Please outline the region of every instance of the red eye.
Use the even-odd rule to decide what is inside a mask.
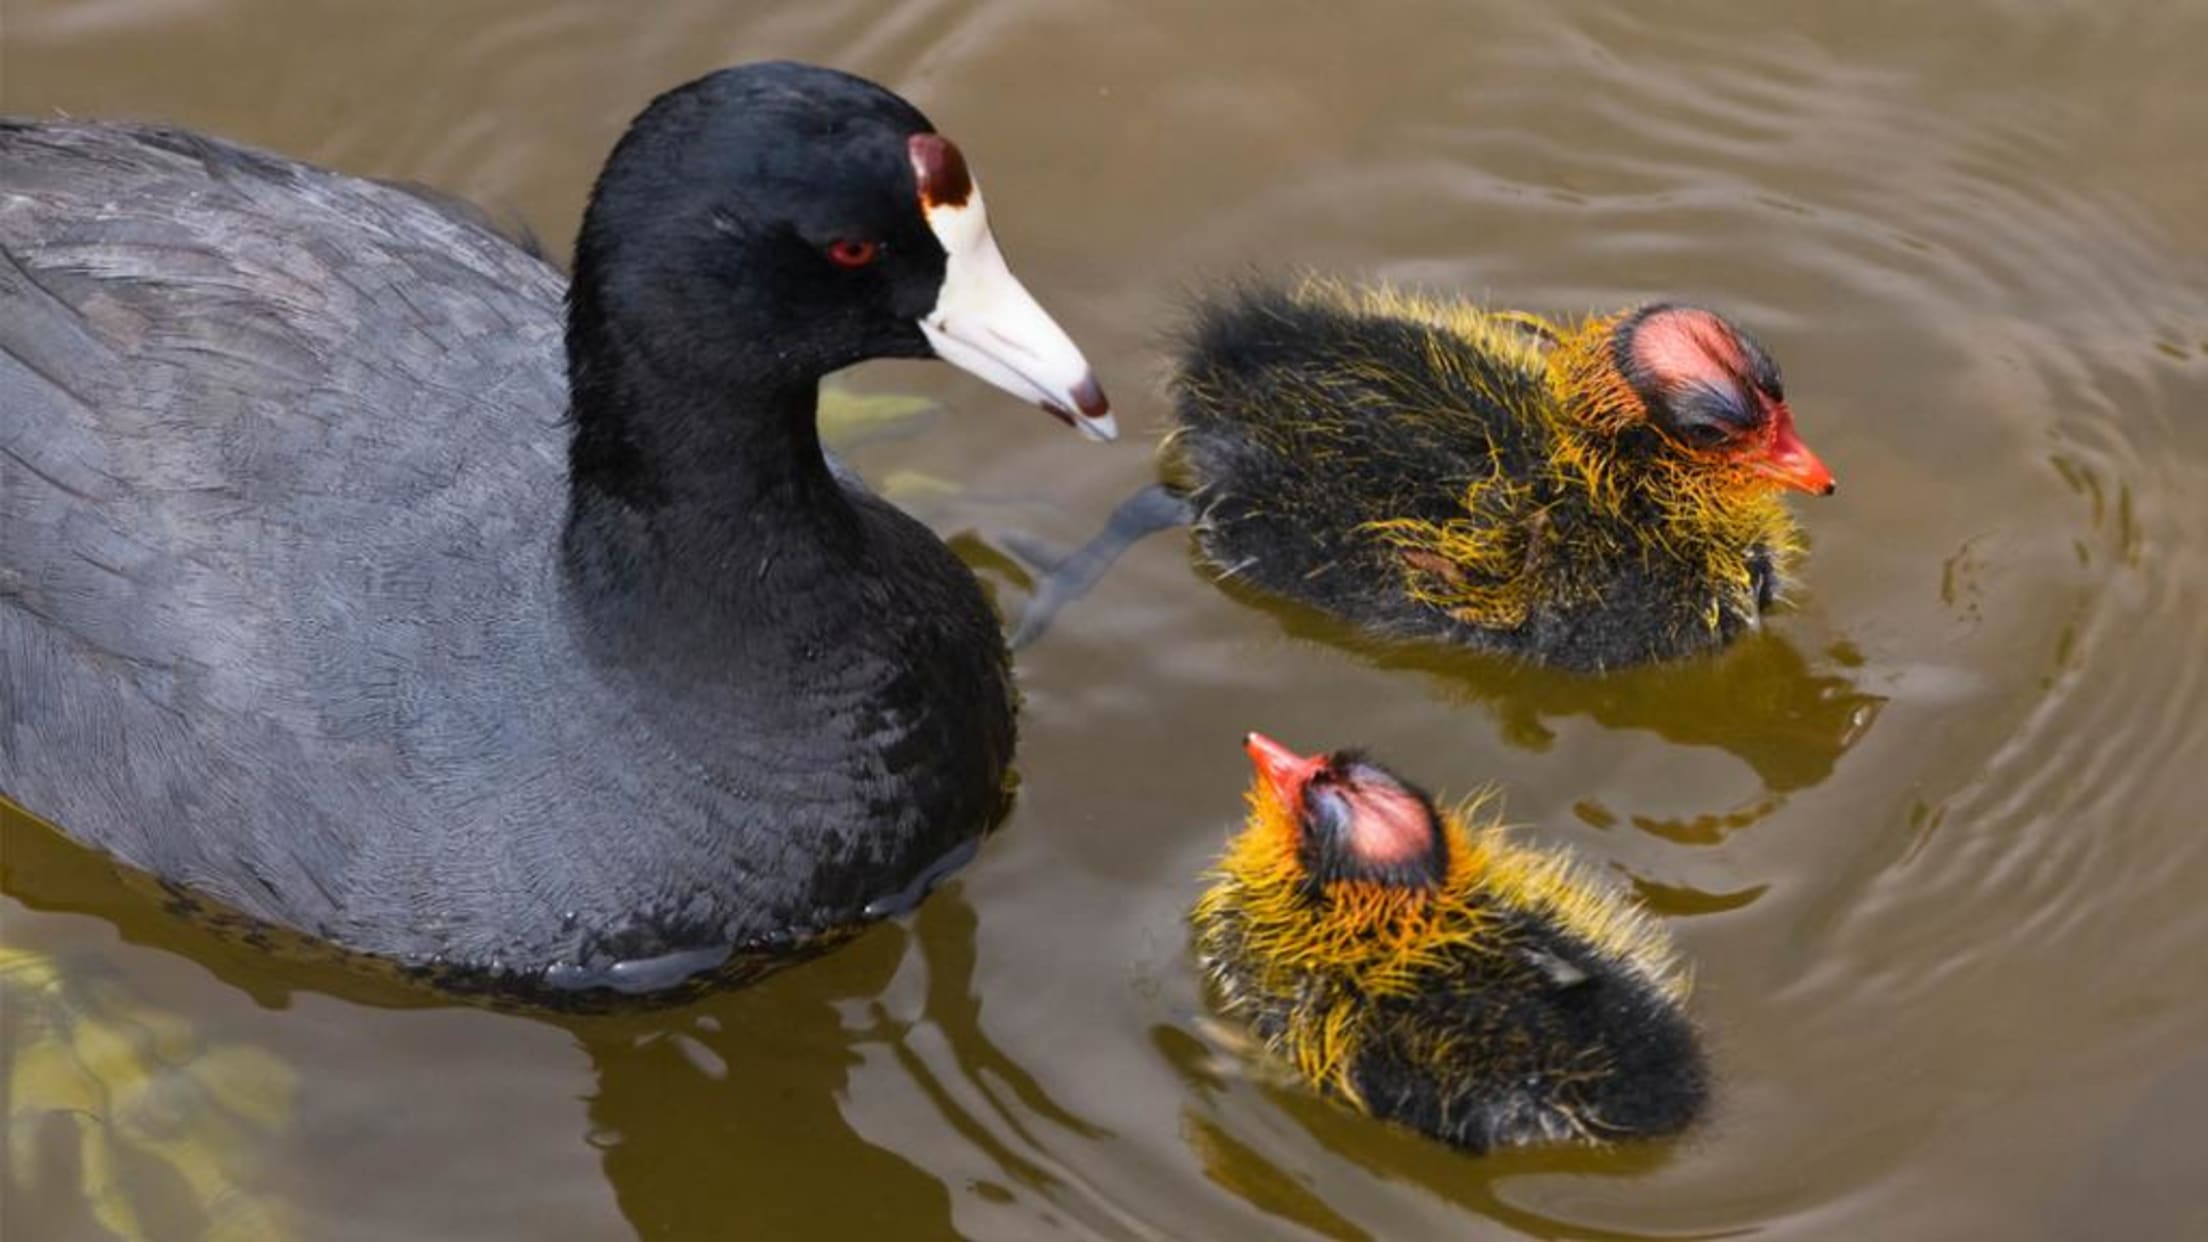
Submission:
[[[843,239],[829,244],[826,248],[827,257],[837,265],[847,269],[857,269],[872,263],[879,254],[879,244],[873,240]]]

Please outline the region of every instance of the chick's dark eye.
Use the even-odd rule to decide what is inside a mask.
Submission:
[[[1753,399],[1741,391],[1697,383],[1672,396],[1665,409],[1663,421],[1677,442],[1691,449],[1716,449],[1752,432],[1756,424]]]
[[[1305,803],[1307,828],[1321,835],[1334,836],[1346,831],[1352,816],[1349,804],[1338,790],[1331,788],[1322,788],[1315,786],[1307,788]]]
[[[1733,429],[1716,423],[1703,422],[1686,424],[1680,430],[1683,438],[1692,448],[1714,448],[1732,439],[1735,433]]]
[[[880,244],[872,240],[858,239],[840,239],[828,244],[825,250],[827,257],[838,266],[848,269],[857,269],[871,264],[879,256]]]

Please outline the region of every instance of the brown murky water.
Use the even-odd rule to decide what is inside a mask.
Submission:
[[[1194,574],[1177,537],[1152,540],[1024,659],[1023,801],[1009,826],[918,918],[760,987],[666,1016],[563,1026],[382,996],[207,942],[39,828],[7,827],[5,944],[49,954],[111,999],[188,1023],[158,1054],[256,1048],[291,1068],[297,1087],[194,1163],[192,1091],[158,1098],[118,1151],[111,1173],[155,1238],[194,1236],[203,1185],[227,1186],[299,1235],[312,1238],[1412,1237],[2208,1238],[2208,382],[2207,5],[2159,3],[1808,6],[1440,3],[872,3],[359,3],[325,0],[5,0],[0,106],[176,120],[362,173],[426,180],[514,210],[564,244],[596,161],[652,92],[717,64],[774,54],[841,64],[906,91],[974,155],[1014,263],[1091,354],[1135,429],[1156,420],[1157,339],[1187,286],[1249,266],[1306,263],[1573,312],[1674,293],[1737,312],[1782,359],[1804,432],[1844,482],[1837,498],[1800,505],[1816,544],[1800,609],[1720,661],[1594,683],[1344,649],[1304,621],[1227,597]],[[1251,1078],[1206,1029],[1180,916],[1237,810],[1250,726],[1307,746],[1358,742],[1443,789],[1500,780],[1514,818],[1632,879],[1682,938],[1724,1078],[1716,1119],[1688,1142],[1627,1154],[1462,1159]],[[857,453],[1015,599],[1020,582],[991,549],[1010,531],[1074,540],[1149,472],[1147,435],[1098,450],[942,367],[874,367],[859,383],[929,392],[960,408],[928,433]],[[12,1131],[9,1239],[98,1237],[66,1118]],[[20,1038],[6,1046],[18,1113],[28,1088]]]

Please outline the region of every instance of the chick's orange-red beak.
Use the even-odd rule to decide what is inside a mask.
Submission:
[[[1325,756],[1302,756],[1262,733],[1250,732],[1245,736],[1245,749],[1259,778],[1266,782],[1283,806],[1293,808],[1300,805],[1303,789],[1326,764]]]
[[[1836,489],[1836,481],[1830,470],[1801,440],[1795,431],[1790,411],[1782,401],[1771,405],[1772,435],[1768,444],[1752,464],[1758,472],[1786,487],[1816,495],[1831,495]]]

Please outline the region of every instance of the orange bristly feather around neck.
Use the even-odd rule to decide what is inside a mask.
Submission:
[[[1281,803],[1269,783],[1259,779],[1247,793],[1248,821],[1219,862],[1214,884],[1198,905],[1199,914],[1232,903],[1251,931],[1263,930],[1261,955],[1284,966],[1354,972],[1374,993],[1396,991],[1451,946],[1475,943],[1493,928],[1497,915],[1511,910],[1549,919],[1599,950],[1628,962],[1667,990],[1685,989],[1662,934],[1632,905],[1563,854],[1513,844],[1508,829],[1488,811],[1493,795],[1487,790],[1440,814],[1448,864],[1440,881],[1431,885],[1397,885],[1342,879],[1328,884],[1315,902],[1308,892],[1297,815]]]

